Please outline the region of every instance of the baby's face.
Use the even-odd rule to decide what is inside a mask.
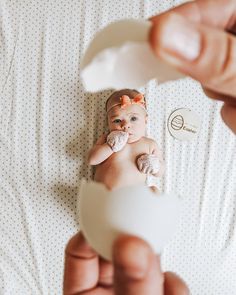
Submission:
[[[146,120],[147,116],[145,110],[141,107],[137,105],[131,105],[123,109],[120,106],[116,106],[109,111],[108,116],[108,122],[109,130],[112,131],[117,130],[122,131],[120,130],[125,131],[129,133],[129,136],[128,143],[131,143],[137,141],[142,137],[145,136],[146,128]]]

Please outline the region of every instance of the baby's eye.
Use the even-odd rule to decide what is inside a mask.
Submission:
[[[121,122],[121,120],[120,119],[116,119],[112,122],[116,124],[122,123]]]
[[[139,119],[137,117],[133,116],[132,118],[131,116],[131,121],[137,121]]]

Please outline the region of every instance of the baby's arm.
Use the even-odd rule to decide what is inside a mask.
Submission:
[[[89,154],[89,158],[88,160],[90,165],[97,165],[106,160],[112,154],[115,152],[118,152],[123,149],[127,142],[129,136],[127,132],[116,130],[110,132],[106,137],[106,135],[102,135],[98,140],[94,147],[92,149]]]
[[[150,140],[149,145],[149,154],[144,154],[140,156],[137,160],[137,166],[140,172],[147,174],[150,174],[156,177],[159,177],[163,175],[164,169],[164,163],[163,159],[162,154],[157,144],[154,140]]]
[[[106,136],[104,133],[97,141],[93,148],[91,149],[89,153],[88,160],[89,165],[97,165],[101,163],[111,156],[109,155],[113,154],[113,152],[111,148],[106,142]]]

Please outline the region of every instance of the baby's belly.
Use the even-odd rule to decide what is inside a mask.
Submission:
[[[124,161],[123,163],[114,163],[106,162],[97,166],[94,179],[96,181],[104,183],[108,189],[113,189],[138,184],[142,184],[144,185],[146,181],[146,175],[140,172],[136,166],[133,162]]]

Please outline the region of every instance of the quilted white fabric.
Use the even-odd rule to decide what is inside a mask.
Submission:
[[[146,18],[176,5],[181,1],[161,0],[152,1],[136,0],[81,0],[0,0],[0,210],[0,294],[35,294],[61,294],[64,254],[64,248],[67,241],[79,228],[76,204],[79,185],[82,176],[88,179],[92,178],[92,170],[86,163],[87,151],[106,128],[104,104],[110,91],[94,94],[84,93],[80,78],[80,61],[88,43],[97,31],[112,21],[124,18]],[[206,98],[198,84],[190,79],[180,81],[168,83],[158,87],[153,81],[144,89],[139,89],[146,94],[149,117],[148,127],[149,135],[155,139],[163,151],[166,164],[165,176],[158,183],[161,190],[178,192],[183,205],[183,213],[179,230],[164,251],[162,258],[163,268],[175,271],[185,278],[193,295],[236,295],[236,289],[236,227],[236,138],[223,124],[219,114],[220,104]],[[181,107],[190,108],[198,114],[201,119],[201,130],[192,142],[181,142],[170,136],[167,129],[167,120],[172,111]],[[143,212],[143,219],[148,212]]]

